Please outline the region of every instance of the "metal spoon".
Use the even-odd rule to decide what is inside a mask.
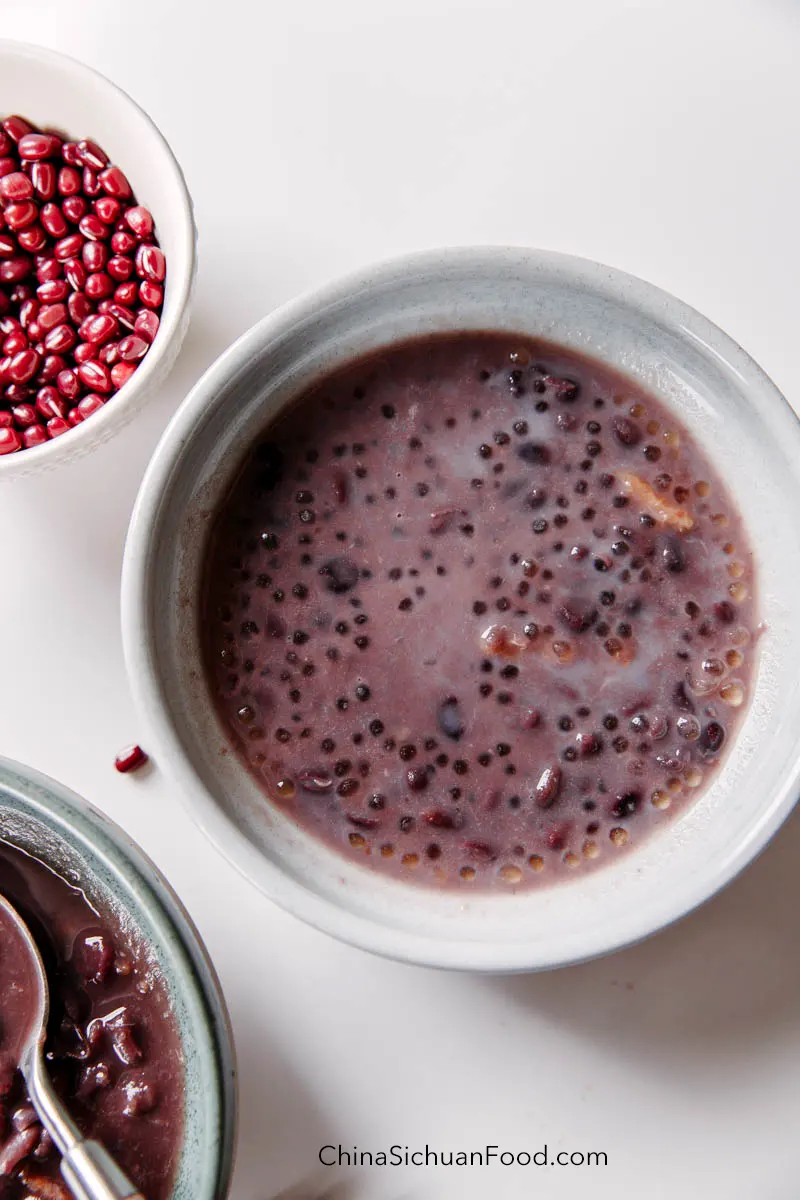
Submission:
[[[61,1174],[77,1200],[145,1200],[100,1143],[85,1138],[64,1108],[53,1087],[45,1067],[44,1048],[49,1010],[49,989],[42,959],[29,929],[14,907],[0,894],[0,928],[14,947],[20,965],[27,967],[25,989],[29,993],[26,1006],[30,1018],[16,1045],[17,1063],[25,1079],[31,1102],[42,1124],[61,1153]]]

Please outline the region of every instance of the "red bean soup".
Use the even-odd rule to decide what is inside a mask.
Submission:
[[[157,242],[152,214],[136,200],[126,175],[93,140],[75,141],[51,131],[43,132],[19,115],[0,119],[0,456],[31,449],[65,433],[102,408],[131,377],[157,335],[163,303],[167,261]]]
[[[218,514],[207,552],[202,618],[209,683],[228,737],[264,791],[265,801],[351,859],[401,879],[472,888],[541,885],[610,862],[674,819],[714,777],[737,731],[752,683],[756,624],[754,560],[736,505],[712,463],[670,407],[601,363],[526,337],[472,332],[409,341],[353,363],[311,388],[263,433]]]
[[[51,1010],[46,1051],[49,1071],[68,1110],[86,1135],[100,1139],[149,1200],[165,1200],[171,1193],[182,1143],[184,1072],[182,1048],[167,993],[151,960],[133,946],[113,914],[97,912],[82,892],[43,863],[0,840],[0,890],[23,916],[37,941],[48,976]],[[16,1063],[28,1016],[15,997],[34,995],[29,979],[22,977],[15,933],[0,920],[0,1196],[5,1200],[70,1200],[70,1194],[60,1176],[58,1154],[30,1104]]]

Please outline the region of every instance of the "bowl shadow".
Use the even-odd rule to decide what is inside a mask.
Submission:
[[[800,955],[798,951],[798,915],[800,908],[800,810],[794,814],[761,856],[728,888],[684,920],[644,942],[606,958],[547,974],[494,977],[483,982],[513,1002],[617,1055],[650,1062],[664,1076],[685,1079],[716,1064],[727,1072],[770,1043],[779,1043],[788,1026],[800,1022]]]

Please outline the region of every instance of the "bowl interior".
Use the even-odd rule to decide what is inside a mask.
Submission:
[[[191,204],[181,171],[166,141],[146,113],[124,92],[99,73],[68,57],[34,46],[0,39],[0,117],[16,112],[43,128],[52,128],[71,137],[95,139],[128,176],[138,201],[148,207],[155,217],[157,236],[166,256],[168,265],[161,325],[152,348],[130,381],[90,420],[44,446],[0,458],[0,473],[25,473],[45,459],[68,454],[73,457],[84,440],[95,446],[137,411],[137,399],[164,376],[173,363],[185,330],[188,304],[194,275],[194,228]]]
[[[0,759],[0,838],[42,859],[66,878],[79,885],[99,908],[114,914],[134,947],[151,957],[167,989],[178,1026],[185,1060],[185,1137],[172,1200],[213,1200],[226,1193],[233,1146],[233,1053],[225,1008],[216,980],[197,935],[180,906],[152,864],[113,824],[59,785],[8,760]]]
[[[191,807],[210,836],[241,869],[280,903],[321,927],[373,950],[421,962],[489,969],[533,968],[573,961],[631,942],[682,914],[719,887],[764,844],[794,802],[800,744],[798,676],[800,543],[792,512],[800,467],[800,434],[795,416],[771,383],[735,344],[702,317],[647,284],[596,265],[556,255],[508,250],[446,252],[389,264],[289,306],[248,333],[204,377],[168,431],[143,484],[127,550],[124,595],[126,651],[133,682],[165,762],[180,778]],[[203,682],[198,631],[199,579],[209,523],[245,451],[277,411],[306,385],[342,362],[402,337],[452,329],[507,330],[542,337],[602,359],[655,392],[697,435],[736,495],[760,564],[761,614],[765,622],[754,696],[737,742],[711,788],[673,826],[608,868],[530,894],[440,893],[408,886],[347,862],[294,827],[261,793],[228,744]]]

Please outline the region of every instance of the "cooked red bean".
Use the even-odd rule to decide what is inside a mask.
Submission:
[[[121,773],[126,773],[137,770],[148,761],[148,757],[144,750],[138,745],[130,745],[119,752],[115,759],[115,769]]]
[[[39,445],[88,418],[131,378],[158,333],[167,263],[156,241],[152,213],[136,201],[125,173],[110,161],[101,146],[89,139],[63,142],[57,135],[41,131],[16,114],[0,120],[0,426],[3,455]]]

